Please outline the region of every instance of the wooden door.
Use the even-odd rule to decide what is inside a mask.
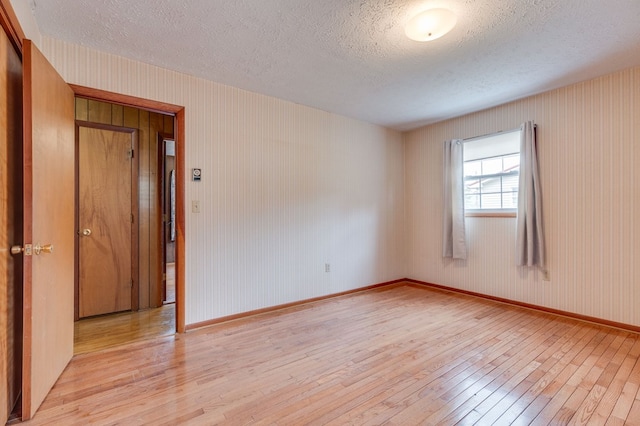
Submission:
[[[137,280],[134,273],[137,262],[137,225],[135,219],[137,208],[137,175],[135,166],[135,132],[124,129],[120,130],[92,127],[88,124],[78,126],[78,183],[79,269],[79,318],[103,314],[137,309],[134,284]]]
[[[23,255],[24,275],[22,419],[31,418],[73,355],[74,311],[74,151],[74,93],[45,58],[29,40],[25,40],[23,46],[23,120],[24,138],[23,155],[24,203],[23,210],[25,251]],[[53,244],[53,251],[48,254],[47,244]]]
[[[22,317],[22,260],[21,256],[12,256],[9,249],[13,244],[22,244],[22,192],[21,187],[22,165],[22,69],[21,60],[4,30],[0,30],[0,87],[4,88],[0,92],[0,301],[0,377],[7,380],[0,381],[0,424],[5,424],[18,399],[21,386],[21,352],[22,344],[21,337]]]

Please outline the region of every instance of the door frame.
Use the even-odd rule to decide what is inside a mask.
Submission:
[[[175,305],[176,327],[176,333],[185,333],[185,246],[186,242],[185,233],[185,151],[185,108],[182,106],[130,96],[73,84],[69,84],[76,96],[80,97],[132,107],[175,116],[174,137],[176,148],[176,162],[175,166],[176,174],[176,257],[175,261],[176,299]]]
[[[156,144],[156,154],[158,167],[157,172],[156,186],[160,195],[158,199],[159,220],[157,221],[158,225],[157,231],[159,236],[158,248],[161,252],[161,261],[159,275],[161,278],[161,290],[159,294],[160,299],[158,304],[161,306],[165,303],[166,295],[166,284],[167,280],[166,276],[167,254],[168,239],[167,234],[167,226],[169,222],[165,209],[167,202],[166,192],[168,184],[166,178],[166,147],[167,141],[171,141],[175,143],[175,139],[174,135],[163,133],[158,133]]]
[[[6,399],[0,398],[0,404],[7,404],[0,408],[0,424],[21,418],[21,405],[20,398],[22,391],[23,300],[22,295],[23,288],[22,257],[13,258],[6,250],[1,261],[0,269],[8,271],[13,269],[13,280],[7,280],[6,285],[13,287],[13,298],[4,302],[8,308],[6,315],[6,329],[0,331],[6,344],[6,352],[1,354],[0,364],[6,369],[11,380],[0,383],[5,389],[0,392]],[[15,140],[6,140],[13,145],[9,150],[13,165],[1,173],[7,173],[8,183],[15,188],[14,199],[10,205],[21,211],[13,216],[13,228],[15,233],[5,242],[14,244],[25,240],[23,236],[22,207],[22,158],[23,140],[22,133],[23,117],[22,94],[20,89],[15,94],[21,102],[13,103],[14,113],[20,117],[17,122],[7,121],[14,125],[13,129],[17,132]],[[4,32],[9,42],[8,48],[14,50],[22,70],[22,40],[24,36],[10,4],[5,4],[7,0],[0,0],[0,31]],[[12,330],[12,337],[8,336],[10,326]],[[11,351],[13,356],[8,356]]]
[[[20,57],[22,60],[23,46],[23,41],[26,37],[26,36],[14,11],[10,0],[0,0],[0,25],[3,29],[11,41]]]
[[[131,212],[132,216],[131,229],[131,276],[133,283],[131,291],[131,310],[136,312],[139,308],[139,251],[138,253],[139,205],[138,183],[139,175],[139,161],[137,156],[139,152],[138,139],[138,129],[126,127],[103,124],[79,120],[75,120],[75,171],[76,175],[75,184],[75,227],[76,231],[75,240],[75,252],[74,317],[75,321],[79,320],[80,296],[79,292],[80,286],[80,219],[79,214],[80,210],[79,185],[80,180],[79,165],[79,139],[80,127],[82,127],[105,130],[130,134],[132,139],[134,156],[132,161],[131,182]]]

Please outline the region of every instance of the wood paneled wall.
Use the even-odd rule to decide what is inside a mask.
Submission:
[[[159,190],[157,186],[158,178],[157,147],[159,134],[173,135],[174,117],[162,114],[115,104],[80,98],[76,98],[76,119],[79,120],[138,129],[139,137],[139,152],[135,154],[139,162],[139,257],[140,309],[162,306],[161,275],[162,250],[159,232],[161,218],[158,212],[160,207]]]

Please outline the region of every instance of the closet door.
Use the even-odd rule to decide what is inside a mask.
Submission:
[[[79,318],[138,309],[135,305],[138,289],[134,270],[138,263],[137,250],[138,221],[137,216],[137,161],[135,143],[135,132],[130,129],[93,127],[87,123],[78,125],[78,222],[79,226],[78,259],[78,306]]]

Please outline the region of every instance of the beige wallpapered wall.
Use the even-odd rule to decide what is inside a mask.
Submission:
[[[407,273],[410,278],[619,322],[640,326],[640,68],[634,68],[524,99],[484,111],[432,125],[405,134],[407,235]],[[515,218],[467,218],[470,257],[466,263],[442,260],[440,241],[442,216],[441,209],[442,144],[445,139],[463,138],[516,128],[525,120],[534,120],[538,125],[539,152],[550,281],[543,281],[540,272],[514,266]]]

